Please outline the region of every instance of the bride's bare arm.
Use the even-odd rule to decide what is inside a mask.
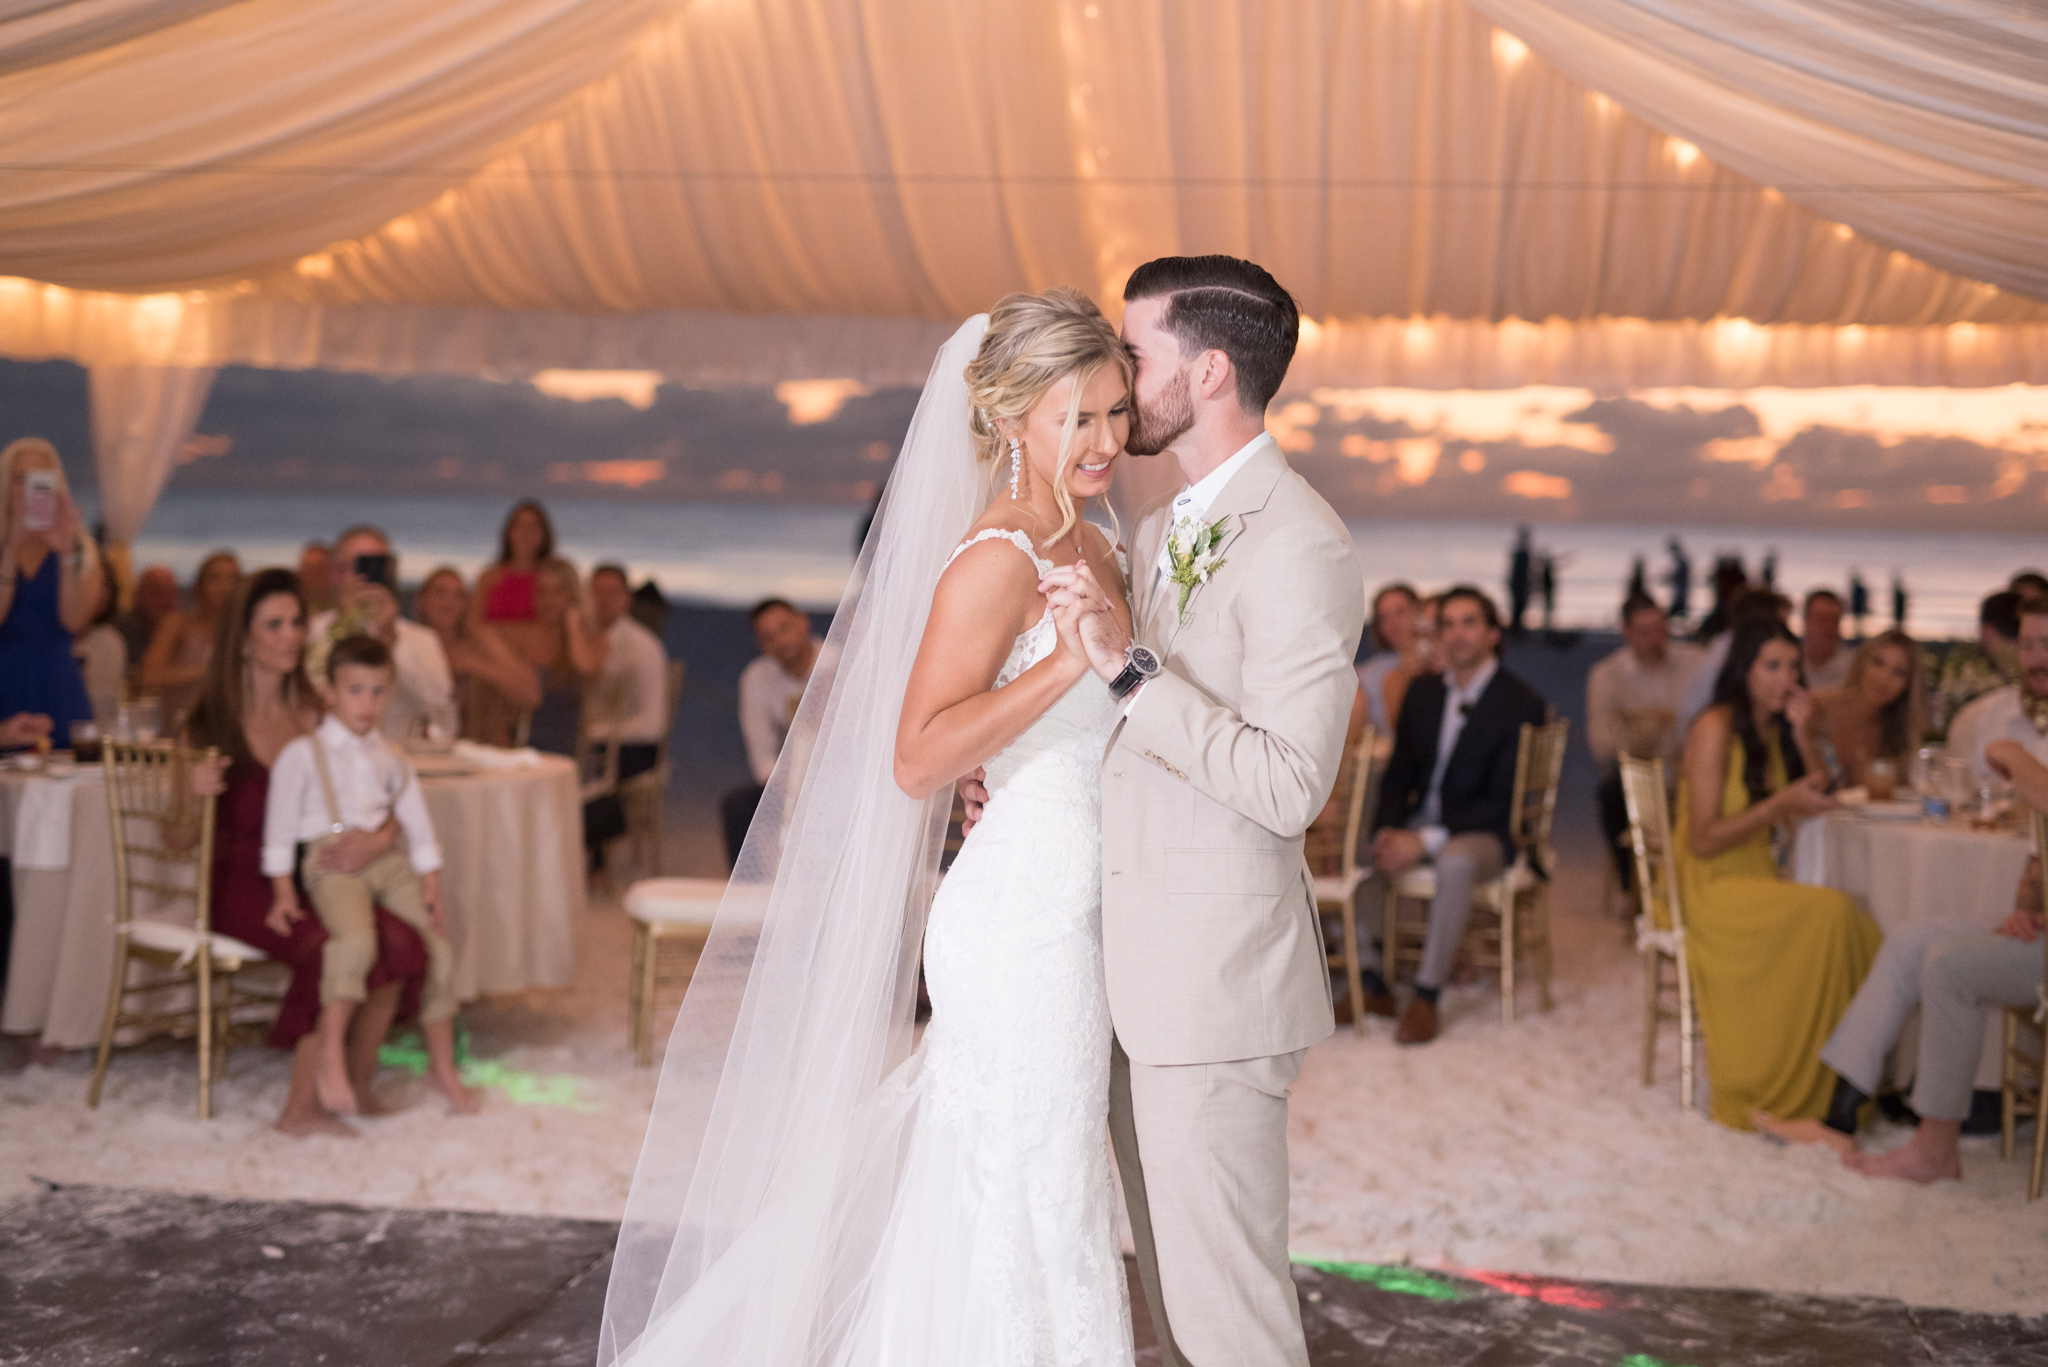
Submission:
[[[1009,543],[992,539],[966,550],[941,577],[907,687],[896,739],[894,773],[896,784],[913,799],[927,797],[993,757],[1025,731],[1087,671],[1088,665],[1075,631],[1062,630],[1060,647],[999,691],[992,686],[1017,637],[1037,621],[1045,609],[1033,565]]]

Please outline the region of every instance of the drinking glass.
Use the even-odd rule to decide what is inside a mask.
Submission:
[[[153,742],[159,738],[162,714],[160,701],[155,697],[144,697],[135,700],[129,706],[135,740],[140,743]]]
[[[79,764],[98,764],[102,755],[102,736],[97,723],[89,721],[76,721],[70,727],[71,747],[75,758]]]
[[[1870,800],[1877,802],[1888,802],[1894,799],[1896,788],[1896,765],[1889,759],[1874,759],[1866,766],[1865,785]]]
[[[1933,794],[1933,780],[1941,760],[1945,757],[1945,746],[1931,745],[1919,748],[1914,754],[1910,763],[1909,780],[1912,789],[1920,795],[1927,796]]]

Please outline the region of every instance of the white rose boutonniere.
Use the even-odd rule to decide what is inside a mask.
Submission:
[[[1170,568],[1169,580],[1180,587],[1177,610],[1181,621],[1185,622],[1188,600],[1194,588],[1205,583],[1225,562],[1215,549],[1222,538],[1225,517],[1204,525],[1191,518],[1182,518],[1176,524],[1167,543]]]

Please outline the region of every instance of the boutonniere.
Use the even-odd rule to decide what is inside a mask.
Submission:
[[[1194,588],[1206,582],[1225,563],[1215,550],[1222,537],[1226,516],[1204,525],[1191,518],[1180,518],[1167,541],[1170,566],[1169,580],[1180,587],[1177,612],[1181,621],[1185,623],[1188,600]]]

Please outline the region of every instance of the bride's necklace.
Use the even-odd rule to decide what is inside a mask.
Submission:
[[[1078,559],[1082,561],[1088,561],[1087,554],[1081,545],[1079,534],[1079,520],[1069,537],[1067,542],[1075,552]],[[1012,499],[1017,507],[1029,516],[1034,523],[1041,523],[1043,519],[1037,509],[1020,499]]]

